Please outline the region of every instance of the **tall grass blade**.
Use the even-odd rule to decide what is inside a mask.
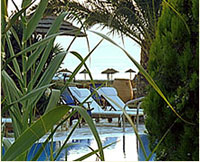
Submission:
[[[60,90],[54,89],[52,89],[51,94],[49,101],[49,102],[46,108],[45,113],[49,112],[50,110],[56,106],[59,100],[60,96]]]
[[[52,60],[47,69],[41,78],[39,82],[36,87],[39,87],[45,85],[47,83],[51,82],[52,79],[54,75],[60,66],[66,55],[66,52],[63,52],[59,54],[55,56],[56,57]]]
[[[4,95],[6,99],[6,103],[1,112],[3,114],[9,110],[10,115],[12,119],[13,129],[15,132],[15,137],[16,139],[19,135],[21,131],[21,125],[22,127],[21,121],[20,121],[22,117],[21,114],[18,104],[13,104],[13,106],[10,106],[10,104],[14,101],[18,99],[22,96],[22,94],[16,86],[14,82],[10,76],[4,71],[2,71],[2,84]]]
[[[194,123],[188,121],[182,118],[176,111],[169,102],[162,92],[154,81],[151,77],[139,63],[137,63],[137,62],[126,50],[121,47],[108,37],[105,35],[104,34],[93,31],[92,32],[100,36],[108,41],[121,49],[128,57],[134,64],[139,70],[147,80],[154,89],[163,99],[168,105],[177,117],[181,119],[184,122],[188,124],[194,125]]]
[[[7,151],[11,145],[12,144],[9,139],[6,138],[2,140],[2,141],[5,151]]]
[[[91,73],[87,65],[86,64],[85,62],[84,65],[87,71],[87,70],[90,78],[90,81],[92,85],[95,88],[95,83]],[[82,63],[84,60],[83,57],[79,54],[75,52],[72,53],[73,55],[76,56]],[[89,58],[91,58],[89,57]],[[88,40],[88,39],[87,39]],[[89,42],[88,43],[89,43]],[[89,46],[89,45],[88,45]],[[89,48],[89,47],[88,48]],[[89,50],[90,51],[90,50]],[[90,61],[90,60],[89,60]]]
[[[3,32],[4,35],[11,27],[22,14],[23,13],[24,13],[26,9],[32,5],[32,3],[30,3],[30,4],[23,8],[18,12],[14,15],[8,23],[7,26]]]
[[[82,108],[75,106],[77,107],[74,107],[78,112],[84,119],[87,123],[94,136],[98,146],[100,155],[100,159],[103,161],[105,160],[104,156],[103,149],[102,145],[101,140],[94,124],[92,119],[91,118],[88,114],[86,110]]]
[[[22,117],[21,114],[18,104],[13,104],[11,107],[10,105],[12,102],[18,99],[22,96],[22,93],[20,91],[16,86],[14,82],[10,76],[4,71],[2,71],[2,84],[4,95],[4,96],[6,99],[6,104],[1,111],[2,115],[3,114],[9,110],[9,113],[12,119],[13,130],[15,131],[15,137],[16,139],[19,135],[21,131],[21,125],[22,127],[21,121],[20,121]]]
[[[71,137],[73,133],[79,124],[80,122],[80,118],[73,127],[69,134],[68,135],[62,146],[59,148],[55,157],[54,160],[56,160],[59,155],[64,148],[66,148],[67,144],[67,143]],[[68,144],[68,146],[69,146],[69,145]]]
[[[7,94],[11,93],[11,95],[7,95],[4,97],[8,97],[5,99],[9,102],[7,103],[11,103],[13,101],[9,98],[13,97],[14,99],[14,97],[18,99],[19,98],[23,95],[22,94],[21,92],[17,87],[15,83],[12,78],[8,75],[6,71],[3,70],[1,74],[2,80],[2,84],[6,85],[2,87],[4,88],[2,89],[5,89],[5,94]],[[13,91],[8,91],[7,87],[8,88],[11,90]]]
[[[23,0],[21,6],[22,8],[26,6],[30,3],[31,3],[32,0]],[[34,0],[33,3],[36,1],[37,0]]]
[[[21,51],[14,56],[7,59],[2,68],[2,70],[5,69],[6,65],[12,61],[13,59],[18,57],[37,48],[38,48],[43,45],[47,44],[50,40],[55,38],[57,36],[64,33],[65,32],[60,32],[62,33],[57,33],[47,37],[38,42],[35,43]]]
[[[65,85],[61,90],[61,94],[62,93],[73,79],[84,64],[86,61],[91,55],[94,51],[100,44],[103,40],[103,39],[88,53],[88,54],[84,59],[76,68],[73,72],[69,79]],[[77,56],[81,54],[76,53],[78,52],[72,51],[70,52],[74,55],[78,55]]]
[[[2,34],[4,30],[5,32],[6,24],[7,24],[6,19],[8,18],[7,7],[7,0],[1,0],[1,32]]]
[[[91,73],[87,65],[85,64],[87,63],[84,63],[84,65],[89,75],[91,84],[94,86],[92,87],[95,87],[95,83]],[[82,56],[76,52],[72,52],[72,54],[78,58],[81,62],[86,62],[84,60]],[[90,58],[90,57],[89,56],[89,58]]]
[[[83,58],[79,53],[75,52],[70,52],[77,57],[81,62],[84,62],[84,59]],[[90,71],[87,65],[86,64],[85,62],[84,65],[90,77],[90,81],[94,83],[94,81]]]
[[[32,125],[26,130],[22,133],[20,137],[15,141],[5,154],[2,159],[4,161],[14,160],[18,158],[21,154],[28,150],[32,145],[32,144],[38,140],[44,135],[61,119],[71,108],[67,106],[59,106],[57,107],[45,114]]]
[[[61,53],[55,56],[55,57],[51,62],[46,70],[40,79],[38,83],[35,87],[35,89],[37,89],[47,85],[51,82],[54,75],[56,71],[57,71],[65,56],[65,52]],[[37,103],[45,90],[44,88],[42,92],[37,95],[33,96],[34,97],[30,100],[29,101],[27,105],[28,105],[29,110],[32,110],[34,108],[35,104],[36,103]]]
[[[40,92],[42,92],[46,89],[52,86],[53,85],[55,84],[53,83],[54,84],[50,84],[40,87],[36,89],[34,89],[25,95],[20,98],[16,101],[12,102],[11,105],[13,105],[13,104],[27,100],[32,100],[32,98],[40,94],[42,93]]]
[[[40,46],[40,48],[36,51],[29,57],[27,62],[26,65],[26,71],[28,71],[35,62],[37,58],[41,55],[41,53],[45,48],[44,54],[43,52],[44,57],[43,55],[41,63],[42,62],[46,62],[46,60],[48,57],[52,48],[53,48],[53,44],[54,40],[47,45],[49,46]],[[57,17],[55,21],[52,25],[47,34],[47,37],[52,35],[53,34],[57,33],[63,20],[67,13],[65,12],[63,13],[59,16]],[[41,71],[37,70],[37,74],[38,73]],[[40,65],[38,65],[41,67],[44,67]]]
[[[18,62],[17,61],[15,57],[12,61],[15,71],[17,75],[17,77],[18,75],[20,79],[18,80],[22,80],[21,72],[19,66]],[[6,38],[8,46],[8,47],[10,54],[11,57],[15,56],[15,55],[12,44],[11,43],[10,39],[8,35],[8,33],[6,33]]]
[[[97,149],[95,150],[94,150],[91,152],[79,158],[74,160],[75,161],[82,161],[95,154],[96,154],[101,150]],[[114,142],[113,142],[103,147],[102,149],[104,149],[120,141],[116,141]]]
[[[45,147],[49,141],[50,140],[54,137],[53,136],[58,128],[65,122],[66,122],[66,120],[72,117],[72,116],[78,111],[74,110],[65,118],[67,119],[62,120],[53,130],[45,141],[42,145],[40,149],[38,150],[36,154],[31,160],[32,161],[37,161]]]
[[[23,36],[23,42],[27,41],[31,35],[34,31],[38,23],[41,19],[48,3],[48,0],[41,0],[35,12],[34,13],[34,14],[29,21],[26,28],[25,28]]]
[[[17,33],[13,27],[11,27],[10,30],[14,37],[17,43],[20,48],[21,50],[22,48],[21,43],[17,34]]]
[[[191,32],[188,25],[182,15],[176,10],[174,6],[165,0],[163,0],[164,3],[175,12],[178,16],[183,22],[189,34],[190,36],[191,34]]]
[[[39,89],[38,88],[48,85],[51,82],[54,75],[60,66],[60,65],[65,57],[66,53],[67,52],[62,52],[64,53],[61,53],[55,56],[56,57],[52,60],[47,69],[44,73],[40,79],[38,83],[35,87],[35,89]],[[31,110],[33,108],[35,104],[33,103],[37,103],[40,98],[42,95],[45,89],[43,89],[43,92],[39,94],[36,96],[35,96],[30,100],[29,101],[28,106]],[[30,82],[29,84],[31,84]]]
[[[21,133],[23,128],[22,117],[24,116],[22,116],[18,105],[16,103],[13,107],[9,108],[9,113],[12,120],[13,131],[15,132],[14,135],[15,139],[17,139]]]
[[[147,154],[142,141],[139,135],[136,127],[129,115],[127,113],[125,109],[126,108],[121,107],[119,104],[109,97],[103,94],[104,97],[108,99],[116,105],[123,111],[123,115],[125,115],[125,116],[128,120],[132,127],[136,135],[137,139],[138,139],[141,146],[141,148],[145,158],[145,159],[149,158],[147,156]]]
[[[155,148],[153,150],[150,154],[146,160],[149,161],[152,156],[156,150],[157,150],[159,146],[165,138],[171,129],[177,121],[178,117],[175,121],[165,133],[159,141]]]
[[[64,12],[60,14],[56,19],[50,28],[47,34],[47,36],[49,36],[58,32],[60,28],[60,26],[62,23],[64,19],[67,14],[67,12]]]

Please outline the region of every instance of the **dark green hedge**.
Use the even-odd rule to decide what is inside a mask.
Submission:
[[[195,123],[194,126],[183,122],[179,119],[172,128],[156,152],[157,160],[166,160],[170,161],[172,160],[187,161],[192,160],[199,161],[199,36],[199,0],[170,0],[169,2],[179,13],[178,15],[174,10],[164,3],[162,14],[158,22],[156,37],[150,49],[150,56],[148,64],[148,71],[166,96],[175,109],[182,117],[188,121]],[[158,94],[149,86],[147,97],[143,103],[143,107],[147,115],[147,117],[145,121],[146,127],[149,133],[150,147],[153,148],[160,139],[177,118],[177,117]]]

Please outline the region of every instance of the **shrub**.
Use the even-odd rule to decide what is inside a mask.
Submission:
[[[148,71],[149,73],[164,93],[177,112],[185,119],[194,123],[195,125],[188,124],[179,119],[177,121],[177,117],[153,88],[149,87],[148,94],[143,104],[147,117],[145,123],[149,134],[150,146],[152,149],[162,137],[167,130],[176,121],[170,131],[156,152],[157,160],[185,160],[183,161],[192,160],[199,160],[199,75],[199,46],[198,37],[199,33],[198,20],[198,0],[170,0],[168,5],[165,3],[162,14],[158,22],[158,25],[156,33],[156,37],[150,49],[150,56],[148,64]]]

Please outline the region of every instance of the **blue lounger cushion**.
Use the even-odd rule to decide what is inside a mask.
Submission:
[[[116,89],[113,87],[102,87],[97,91],[98,93],[98,94],[104,97],[108,103],[110,103],[111,106],[117,111],[121,111],[121,108],[122,110],[125,106],[125,103],[121,100],[117,93]],[[138,110],[134,109],[131,109],[127,106],[125,107],[126,111],[131,112],[135,112]],[[143,112],[143,109],[140,109],[139,111],[139,115],[140,113],[142,116]]]

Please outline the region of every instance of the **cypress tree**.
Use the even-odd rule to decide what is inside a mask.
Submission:
[[[194,123],[196,125],[190,125],[179,119],[177,121],[177,117],[171,109],[167,105],[164,100],[160,97],[154,89],[150,87],[148,89],[148,94],[143,103],[143,107],[147,116],[145,122],[146,127],[148,131],[150,143],[150,148],[153,149],[158,142],[169,128],[172,127],[162,143],[156,151],[156,160],[166,160],[170,161],[172,160],[187,161],[192,160],[199,161],[199,74],[199,25],[199,0],[169,0],[168,2],[172,7],[168,7],[170,6],[163,2],[163,9],[162,14],[158,22],[156,33],[156,37],[150,49],[150,56],[148,64],[148,71],[162,91],[178,113],[186,120]]]

